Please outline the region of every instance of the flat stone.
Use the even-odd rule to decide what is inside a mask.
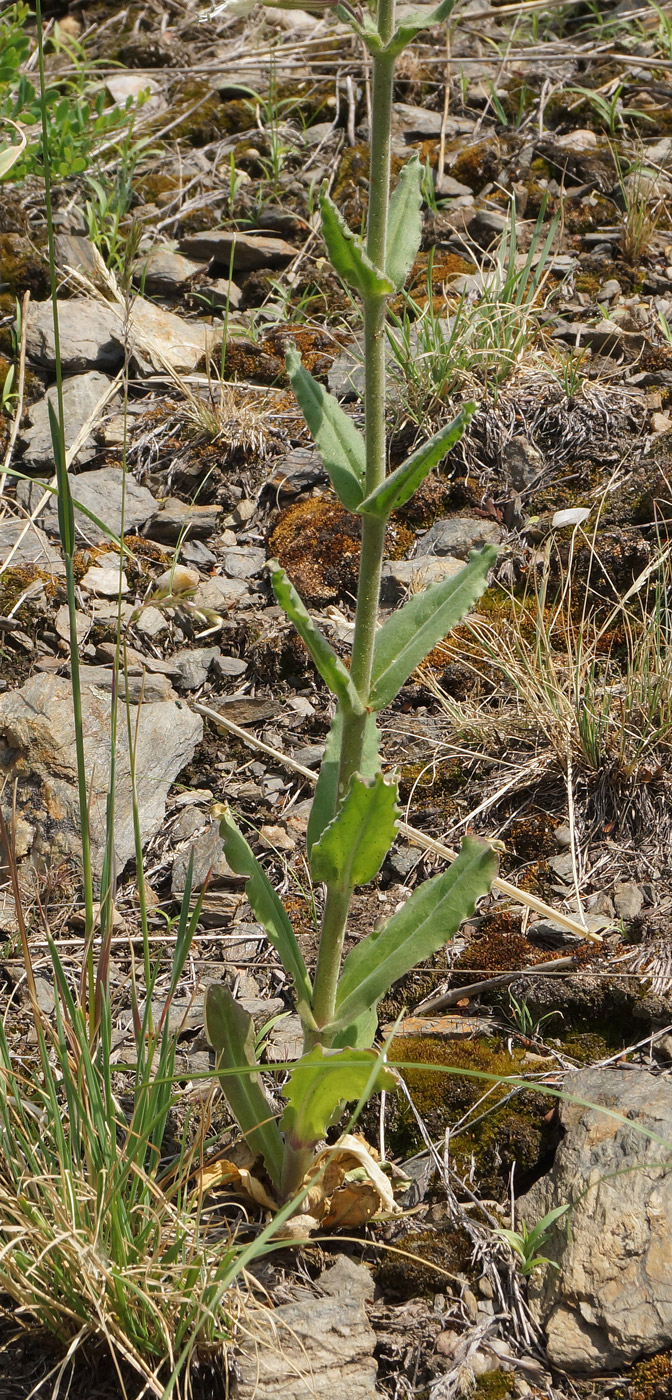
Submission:
[[[209,260],[228,271],[231,265],[231,256],[233,251],[233,271],[250,271],[260,268],[282,269],[297,255],[297,249],[278,236],[255,234],[246,234],[238,231],[220,230],[209,230],[201,233],[186,236],[181,240],[180,247],[182,252],[191,258]]]
[[[186,534],[193,538],[208,538],[219,526],[222,507],[218,505],[207,505],[189,504],[170,497],[161,503],[160,509],[153,515],[144,533],[151,539],[171,543],[175,543]]]
[[[380,599],[383,604],[390,605],[400,601],[411,586],[416,591],[455,575],[465,566],[463,560],[446,556],[422,555],[410,560],[388,561],[383,565]]]
[[[63,232],[54,235],[54,253],[56,265],[60,271],[74,270],[83,272],[90,278],[94,279],[99,273],[99,255],[89,238],[83,235]]]
[[[203,321],[187,319],[161,307],[137,295],[132,302],[128,323],[128,336],[130,345],[141,367],[144,359],[151,370],[162,373],[168,368],[177,371],[194,371],[201,360],[210,353],[217,340],[217,333]]]
[[[94,514],[114,537],[119,537],[122,523],[122,503],[124,499],[124,530],[131,534],[156,514],[157,502],[147,488],[138,484],[130,473],[116,467],[103,467],[74,476],[70,475],[71,492],[73,497],[76,534],[79,542],[99,544],[110,536],[77,507],[81,504]],[[43,493],[38,483],[20,482],[17,488],[17,497],[28,510],[34,509]],[[55,534],[59,531],[56,496],[50,494],[40,517],[46,529]]]
[[[63,397],[66,451],[70,448],[84,426],[91,418],[111,382],[108,377],[95,370],[82,375],[73,376],[63,381]],[[48,389],[44,398],[29,407],[28,414],[29,426],[22,430],[19,436],[19,445],[22,450],[22,465],[25,470],[54,474],[54,458],[49,419],[49,404],[57,411],[57,392],[55,384]],[[100,447],[95,430],[100,425],[94,422],[94,430],[90,432],[73,461],[80,466],[94,457]]]
[[[213,661],[213,671],[221,678],[236,678],[244,674],[248,668],[248,663],[240,658],[219,654]]]
[[[442,556],[449,555],[467,560],[470,550],[486,545],[499,542],[501,535],[500,529],[496,522],[465,517],[452,517],[436,522],[422,539],[419,546],[424,554]]]
[[[185,257],[170,247],[158,245],[154,247],[146,253],[139,254],[133,264],[133,278],[135,283],[141,287],[143,294],[154,295],[176,296],[186,290],[195,276],[202,272],[207,263],[197,261]]]
[[[502,452],[502,462],[510,482],[516,491],[522,491],[528,489],[543,469],[544,459],[536,447],[523,436],[519,435],[513,438],[507,443]]]
[[[153,638],[168,630],[169,624],[167,619],[159,608],[149,606],[142,609],[135,623],[136,628],[146,636]]]
[[[115,371],[123,364],[124,352],[121,336],[121,322],[119,314],[109,304],[82,297],[74,297],[58,303],[61,364],[64,375],[83,373],[93,369]],[[29,303],[26,334],[26,353],[31,361],[50,371],[55,370],[56,360],[51,301]]]
[[[641,912],[643,905],[643,896],[641,890],[634,882],[624,881],[618,881],[614,886],[613,900],[616,912],[619,918],[627,922],[637,918]]]
[[[229,579],[221,576],[217,576],[207,580],[200,585],[193,598],[194,606],[218,612],[225,613],[249,593],[246,585],[241,579]]]
[[[5,563],[13,547],[17,546],[9,568],[24,568],[32,566],[54,576],[62,576],[65,572],[64,564],[57,550],[52,546],[43,530],[35,524],[30,524],[27,529],[25,519],[5,519],[0,521],[0,562]]]
[[[618,1117],[608,1117],[597,1108],[557,1100],[562,1132],[552,1169],[518,1202],[518,1216],[530,1228],[558,1205],[576,1202],[567,1227],[560,1221],[539,1251],[560,1267],[542,1266],[529,1277],[529,1296],[534,1319],[545,1328],[549,1360],[564,1370],[592,1374],[621,1368],[639,1357],[668,1349],[672,1344],[672,1270],[669,1247],[669,1223],[672,1216],[672,1179],[665,1144],[672,1140],[672,1082],[640,1068],[609,1069],[587,1069],[566,1078],[563,1087],[576,1098],[612,1110]],[[639,1129],[649,1129],[655,1136],[648,1139]]]
[[[109,597],[114,597],[129,592],[129,585],[125,575],[119,568],[109,567],[92,566],[82,578],[81,583],[83,590],[98,595]]]
[[[193,648],[179,652],[173,659],[174,665],[178,673],[175,685],[177,690],[181,693],[187,693],[196,689],[205,682],[213,664],[220,656],[220,649],[216,646],[209,647]]]
[[[263,489],[264,495],[279,503],[292,499],[316,485],[326,482],[328,478],[320,455],[313,448],[297,448],[276,461],[272,473],[265,482]]]
[[[266,564],[266,554],[263,549],[252,546],[236,546],[225,551],[222,561],[222,567],[229,578],[248,579],[260,574]]]
[[[116,683],[120,699],[128,698],[132,704],[154,704],[171,698],[174,694],[170,681],[166,675],[146,672],[142,674],[125,674],[121,667],[115,683],[114,667],[101,665],[87,665],[81,667],[80,673],[81,685],[111,694]]]
[[[194,816],[198,818],[200,829],[174,857],[171,879],[171,891],[175,894],[181,893],[185,888],[189,862],[193,855],[192,885],[193,889],[200,889],[209,874],[213,882],[228,881],[240,881],[228,864],[224,855],[224,844],[219,832],[219,824],[206,817],[205,824],[202,814],[196,812]]]
[[[210,279],[199,283],[199,292],[203,294],[214,308],[219,309],[229,307],[236,310],[242,306],[243,298],[243,292],[235,282],[225,277]]]
[[[17,781],[17,811],[36,829],[30,857],[40,866],[52,869],[62,858],[81,858],[81,847],[71,682],[67,679],[43,673],[34,675],[24,686],[0,696],[0,776],[10,787]],[[166,797],[173,781],[193,756],[203,732],[202,720],[183,704],[171,700],[130,708],[132,733],[136,739],[136,782],[140,827],[143,845],[164,823]],[[110,733],[110,697],[85,684],[81,693],[85,761],[88,786],[93,867],[98,879],[101,871],[105,845]],[[114,841],[117,870],[119,876],[135,852],[132,792],[125,703],[120,702],[117,744],[117,782]]]
[[[285,1303],[265,1314],[263,1326],[248,1327],[245,1343],[237,1360],[240,1376],[238,1383],[238,1400],[315,1400],[334,1400],[334,1395],[351,1400],[379,1400],[376,1386],[377,1364],[373,1354],[376,1338],[365,1311],[365,1304],[373,1295],[373,1282],[365,1267],[341,1254],[333,1266],[322,1274],[319,1281],[322,1297],[310,1293],[296,1302]]]

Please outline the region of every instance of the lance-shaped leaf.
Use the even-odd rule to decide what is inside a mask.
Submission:
[[[337,1050],[316,1046],[295,1065],[283,1090],[288,1103],[281,1120],[281,1125],[292,1146],[312,1146],[322,1138],[341,1103],[356,1100],[380,1090],[397,1088],[396,1074],[387,1068],[374,1051],[346,1048]]]
[[[283,1158],[283,1143],[272,1109],[263,1089],[258,1073],[251,1073],[250,1068],[256,1068],[254,1048],[254,1025],[251,1015],[238,1004],[227,986],[221,983],[210,985],[205,996],[205,1026],[207,1038],[216,1055],[216,1068],[224,1096],[252,1151],[262,1155],[269,1175],[276,1186],[280,1184]]]
[[[372,1046],[376,1035],[378,1024],[378,1018],[377,1007],[370,1008],[354,1021],[347,1026],[340,1029],[333,1037],[331,1044],[336,1047],[368,1048]]]
[[[396,286],[386,274],[375,266],[366,253],[360,239],[351,231],[337,207],[326,193],[320,197],[320,204],[323,234],[332,264],[341,278],[364,298],[381,297],[392,294]]]
[[[421,190],[422,170],[416,154],[402,169],[398,182],[390,200],[387,239],[386,272],[398,290],[402,288],[417,256],[422,236],[422,222],[421,213],[422,197]]]
[[[220,833],[223,839],[226,858],[234,871],[247,878],[246,895],[254,914],[264,928],[280,957],[284,968],[292,979],[294,984],[298,1009],[305,1021],[309,1019],[308,1009],[312,995],[311,982],[291,924],[282,903],[231,815],[227,809],[220,822]]]
[[[363,498],[366,458],[364,441],[351,419],[340,406],[338,402],[302,365],[300,355],[291,345],[286,352],[286,366],[295,395],[337,495],[346,508],[355,513]]]
[[[398,814],[396,780],[389,780],[379,773],[374,778],[363,778],[355,774],[336,816],[325,829],[311,853],[311,873],[313,878],[345,891],[374,879],[395,837]]]
[[[427,15],[419,11],[405,16],[404,20],[397,28],[393,37],[383,50],[386,55],[396,56],[423,30],[438,25],[448,18],[455,6],[456,0],[441,0],[440,4]]]
[[[460,439],[466,427],[476,411],[477,405],[470,403],[463,406],[455,419],[414,452],[411,457],[384,480],[378,488],[362,501],[357,513],[371,515],[387,519],[392,512],[407,502],[425,477]]]
[[[442,874],[424,883],[381,930],[369,933],[347,956],[339,983],[333,1027],[334,1031],[357,1020],[368,1009],[374,1006],[396,981],[435,952],[455,933],[462,921],[472,914],[477,901],[487,893],[497,872],[497,857],[490,846],[479,838],[467,837],[455,862]]]
[[[472,554],[468,564],[457,574],[431,586],[412,597],[388,619],[376,636],[370,704],[374,710],[381,709],[396,696],[407,679],[433,648],[464,616],[486,588],[488,570],[494,565],[498,551],[496,546],[488,546]]]
[[[325,828],[335,817],[338,804],[338,783],[343,727],[343,714],[339,706],[332,721],[319,774],[307,827],[307,846],[309,856]],[[380,770],[379,749],[379,731],[373,714],[366,714],[363,750],[360,768],[362,777],[372,777]]]
[[[271,560],[268,565],[273,588],[277,601],[296,628],[305,644],[321,676],[329,688],[337,697],[345,710],[359,714],[363,713],[363,707],[357,691],[352,682],[348,671],[314,622],[285,572],[276,560]]]

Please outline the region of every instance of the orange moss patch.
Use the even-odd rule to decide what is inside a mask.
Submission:
[[[311,499],[294,503],[283,511],[269,539],[269,553],[278,559],[306,603],[318,606],[355,596],[361,545],[360,521],[339,505],[326,499]]]

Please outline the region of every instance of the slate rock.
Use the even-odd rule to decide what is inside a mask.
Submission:
[[[214,576],[201,584],[194,595],[192,601],[195,607],[210,610],[219,613],[226,613],[248,594],[248,589],[245,583],[239,579],[231,579],[220,576]]]
[[[454,517],[437,521],[422,538],[420,545],[423,554],[433,554],[441,557],[449,555],[466,560],[471,550],[490,544],[499,542],[501,532],[496,522],[464,517]]]
[[[83,373],[93,369],[115,371],[122,365],[124,358],[120,316],[110,305],[82,297],[74,297],[58,303],[61,362],[64,375]],[[26,334],[26,348],[28,359],[46,369],[55,370],[56,360],[51,301],[29,303]]]
[[[266,554],[263,549],[252,546],[236,546],[227,549],[223,554],[222,566],[228,578],[249,579],[261,573],[266,563]]]
[[[122,519],[122,500],[125,492],[124,527],[127,534],[136,530],[156,514],[157,502],[147,488],[138,484],[130,473],[124,474],[121,468],[103,467],[74,476],[70,474],[71,491],[73,496],[76,533],[79,542],[100,544],[109,536],[76,507],[78,502],[96,515],[113,535],[119,536]],[[30,510],[34,509],[43,492],[37,483],[20,482],[17,488],[17,498]],[[56,497],[51,494],[39,517],[48,532],[58,534],[58,521]]]
[[[236,1387],[239,1400],[324,1400],[334,1400],[334,1395],[351,1400],[377,1400],[377,1364],[373,1354],[376,1338],[365,1311],[365,1302],[373,1298],[373,1282],[365,1267],[341,1254],[333,1266],[321,1275],[319,1281],[322,1298],[311,1292],[295,1302],[285,1303],[270,1311],[254,1327],[248,1318],[244,1350],[236,1357],[240,1376]]]
[[[153,516],[144,532],[148,537],[158,541],[177,543],[186,533],[187,537],[201,539],[209,537],[219,526],[222,507],[218,505],[207,505],[189,504],[170,497],[161,503],[161,507]]]
[[[229,307],[236,310],[242,306],[243,300],[243,293],[236,283],[226,277],[221,277],[199,282],[199,292],[205,296],[212,307],[218,309]]]
[[[201,272],[207,264],[207,260],[199,262],[185,257],[168,246],[158,245],[147,252],[139,254],[133,264],[133,281],[142,288],[144,294],[170,297],[179,295],[188,288],[194,277]]]
[[[209,260],[228,271],[231,265],[231,255],[233,250],[233,270],[246,272],[261,268],[283,269],[296,255],[297,249],[279,237],[225,230],[209,230],[184,237],[180,244],[181,251],[190,258]]]
[[[304,491],[328,481],[328,477],[319,453],[312,448],[296,448],[285,456],[276,460],[272,474],[264,483],[263,494],[278,504],[293,499]]]
[[[502,452],[502,462],[508,478],[515,491],[525,491],[535,480],[543,469],[544,460],[538,449],[523,436],[519,435],[513,438],[507,443]]]
[[[83,427],[90,418],[111,382],[109,378],[96,370],[63,380],[63,395],[66,451],[70,448]],[[47,473],[50,477],[54,471],[54,459],[49,420],[49,404],[57,410],[57,392],[55,384],[47,390],[45,397],[30,407],[28,411],[29,426],[21,431],[18,442],[22,450],[22,465],[25,470]],[[98,452],[99,444],[96,439],[95,431],[90,433],[74,459],[75,464],[80,465],[90,460]]]
[[[450,556],[439,557],[424,554],[410,560],[388,561],[383,564],[380,598],[383,604],[389,605],[399,602],[405,595],[411,585],[417,591],[458,573],[464,566],[464,561]]]
[[[121,670],[116,683],[120,699],[128,698],[132,704],[153,704],[170,699],[174,694],[170,681],[166,675],[149,673],[125,675]],[[101,665],[86,665],[80,667],[80,681],[82,686],[93,687],[98,691],[103,691],[111,695],[115,684],[113,667]]]
[[[181,693],[187,693],[196,689],[206,681],[211,667],[220,656],[220,648],[216,646],[189,649],[181,651],[172,659],[178,673],[175,683],[176,689]]]
[[[45,533],[35,524],[31,524],[26,530],[26,521],[22,519],[6,519],[0,521],[0,563],[6,561],[13,547],[17,546],[12,558],[9,568],[23,568],[32,566],[53,576],[63,576],[66,570],[59,554],[49,541]]]
[[[617,881],[614,890],[614,904],[616,912],[619,918],[627,922],[637,918],[641,912],[643,905],[643,896],[641,890],[634,882],[624,881]]]
[[[89,238],[80,234],[62,232],[54,235],[54,255],[57,268],[62,272],[70,270],[80,271],[90,278],[95,279],[99,273],[99,264],[100,256]]]
[[[199,820],[199,828],[184,847],[175,854],[171,878],[171,891],[175,894],[180,894],[185,890],[187,873],[190,860],[193,855],[192,885],[193,889],[200,889],[210,873],[211,883],[238,879],[228,864],[224,855],[224,844],[219,832],[219,824],[209,818],[204,818],[203,813],[193,812],[193,818]]]
[[[66,856],[79,860],[81,851],[71,682],[67,679],[40,672],[22,687],[0,696],[0,785],[17,783],[17,809],[35,828],[31,857],[36,863],[51,868]],[[166,795],[174,779],[191,759],[203,733],[202,720],[181,703],[170,700],[155,704],[131,705],[131,732],[137,737],[136,760],[138,810],[143,844],[157,832],[164,819]],[[85,759],[88,782],[93,869],[99,880],[105,844],[107,789],[109,774],[110,698],[95,687],[83,685],[82,708]],[[121,704],[118,717],[117,782],[114,843],[118,875],[135,852],[130,768],[125,705]]]
[[[669,1223],[672,1216],[672,1175],[666,1162],[669,1154],[660,1142],[672,1142],[672,1082],[642,1069],[623,1070],[608,1068],[584,1070],[565,1080],[564,1088],[575,1097],[610,1109],[630,1122],[607,1116],[598,1109],[558,1100],[562,1134],[552,1169],[519,1201],[518,1215],[530,1228],[558,1204],[577,1202],[571,1214],[571,1230],[556,1226],[540,1251],[560,1267],[541,1266],[529,1279],[530,1302],[534,1317],[546,1330],[548,1358],[564,1370],[592,1374],[622,1367],[643,1354],[649,1355],[672,1346],[672,1264],[669,1246]],[[650,1129],[657,1136],[650,1140],[638,1128]]]
[[[193,371],[218,342],[218,333],[203,321],[189,319],[167,310],[140,296],[136,296],[132,301],[128,324],[128,338],[137,368],[143,371],[165,373],[166,369],[176,371]]]

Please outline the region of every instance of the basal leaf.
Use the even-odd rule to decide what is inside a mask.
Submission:
[[[309,857],[315,844],[328,824],[335,818],[338,802],[338,778],[342,737],[343,715],[339,706],[332,721],[316,786],[307,829],[307,846]],[[365,722],[364,744],[361,766],[362,776],[372,777],[380,770],[379,749],[379,731],[373,714],[367,714]]]
[[[332,692],[336,695],[344,709],[359,714],[363,713],[363,706],[347,670],[314,622],[285,572],[276,560],[270,560],[269,565],[273,589],[278,602],[294,625],[302,638],[322,678]]]
[[[404,20],[397,28],[392,38],[382,51],[391,56],[396,56],[423,30],[438,25],[448,18],[454,7],[457,0],[441,0],[440,4],[428,14],[419,11],[405,16]]]
[[[418,156],[414,155],[401,171],[397,185],[390,199],[387,243],[386,272],[398,290],[402,288],[417,256],[422,236],[422,221],[421,214],[422,196],[421,192],[422,170]]]
[[[205,999],[205,1026],[207,1038],[215,1052],[216,1066],[223,1094],[252,1151],[262,1155],[269,1175],[277,1187],[280,1183],[283,1157],[283,1143],[272,1109],[263,1089],[258,1073],[249,1072],[256,1064],[254,1049],[254,1025],[251,1015],[238,1004],[227,986],[220,982],[207,988]]]
[[[308,1020],[312,988],[303,958],[297,943],[292,926],[282,903],[228,810],[226,810],[220,822],[220,833],[223,839],[226,858],[236,873],[247,877],[246,895],[254,914],[264,928],[280,957],[284,968],[293,980],[297,1001],[297,1008],[304,1019]]]
[[[295,395],[337,495],[345,507],[354,512],[362,501],[366,461],[364,441],[351,419],[340,406],[337,400],[326,391],[302,365],[300,355],[291,345],[286,352],[286,366]]]
[[[362,778],[356,773],[336,816],[325,829],[311,853],[311,873],[314,879],[347,891],[375,878],[395,836],[398,813],[397,800],[398,790],[396,780],[389,780],[379,773],[374,778]]]
[[[395,285],[387,275],[373,264],[367,255],[359,238],[351,231],[337,207],[327,194],[322,194],[320,201],[323,233],[330,259],[339,276],[363,297],[382,297],[394,293]]]
[[[292,1146],[314,1145],[323,1137],[340,1103],[361,1099],[364,1094],[368,1097],[377,1090],[397,1088],[397,1080],[393,1072],[384,1065],[373,1050],[332,1049],[316,1046],[295,1065],[283,1090],[288,1103],[281,1120],[281,1126]]]
[[[334,1030],[354,1022],[379,1001],[395,983],[415,966],[429,957],[454,935],[460,924],[473,913],[476,902],[487,893],[497,872],[497,857],[490,846],[479,838],[467,837],[455,862],[442,874],[422,884],[381,930],[374,930],[350,951],[345,961],[338,988]]]
[[[486,588],[488,571],[494,564],[498,553],[497,546],[488,546],[472,554],[469,562],[458,574],[433,585],[413,596],[400,608],[394,612],[377,634],[374,648],[373,679],[370,702],[373,710],[379,710],[395,697],[407,679],[438,642],[442,640],[465,615]]]
[[[415,451],[408,460],[387,477],[383,483],[362,502],[358,509],[358,513],[388,518],[391,513],[407,502],[426,476],[461,438],[466,427],[476,411],[477,405],[470,403],[463,406],[456,418]]]

